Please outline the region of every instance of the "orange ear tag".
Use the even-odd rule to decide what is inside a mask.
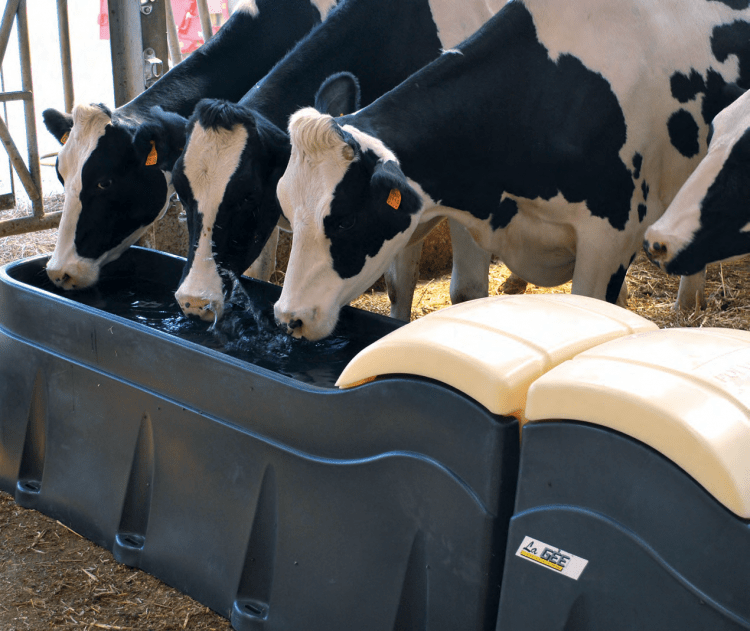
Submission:
[[[151,150],[146,159],[145,166],[154,166],[157,162],[157,152],[155,147],[155,143],[152,139],[150,142],[152,146]]]
[[[60,143],[64,145],[67,141],[69,137],[70,133],[68,132],[66,132],[60,139]]]
[[[387,204],[395,209],[399,208],[401,201],[401,192],[397,189],[391,189],[391,190],[387,199]]]

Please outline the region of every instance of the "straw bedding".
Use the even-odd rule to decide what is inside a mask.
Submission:
[[[61,524],[41,514],[17,506],[9,495],[0,492],[0,628],[9,631],[21,630],[78,629],[86,631],[127,629],[161,631],[188,629],[203,631],[232,629],[229,622],[151,576],[115,562],[111,554],[80,537]],[[628,308],[664,327],[687,326],[711,326],[744,329],[750,328],[750,268],[745,260],[709,267],[706,290],[707,309],[683,314],[672,309],[679,279],[667,277],[639,254],[627,278],[629,293]],[[449,305],[449,238],[444,226],[427,244],[429,264],[422,263],[422,276],[415,294],[412,319]],[[54,250],[55,230],[0,239],[0,264]],[[389,305],[381,282],[354,302],[354,306],[387,315]],[[494,262],[490,272],[490,295],[500,294],[510,271],[499,262]],[[569,284],[555,288],[527,287],[527,293],[570,292]],[[283,245],[275,281],[283,281],[285,254]],[[47,211],[60,209],[63,200],[58,197],[47,200]],[[23,210],[0,212],[0,220],[22,215]]]

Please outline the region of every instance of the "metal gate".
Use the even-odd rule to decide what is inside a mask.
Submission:
[[[111,40],[112,66],[116,108],[130,101],[162,76],[168,57],[172,66],[182,60],[171,3],[167,0],[109,0],[108,9]],[[23,101],[27,151],[27,161],[23,158],[12,138],[5,121],[0,117],[0,137],[12,167],[23,186],[31,202],[31,215],[0,221],[0,237],[54,228],[59,225],[62,212],[45,213],[35,117],[27,11],[27,0],[7,0],[0,24],[0,65],[4,60],[14,23],[17,27],[22,87],[20,91],[7,92],[1,86],[0,103]],[[68,0],[56,0],[64,94],[66,111],[72,111],[74,99],[68,13]],[[196,0],[205,39],[209,39],[213,33],[207,0]],[[0,195],[0,211],[17,207],[11,173],[11,193]]]

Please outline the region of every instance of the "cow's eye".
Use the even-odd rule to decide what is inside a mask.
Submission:
[[[339,221],[338,226],[339,230],[348,230],[355,226],[356,221],[356,217],[352,215],[344,218]]]
[[[108,178],[100,181],[97,185],[99,189],[105,190],[111,187],[112,181],[112,180]]]

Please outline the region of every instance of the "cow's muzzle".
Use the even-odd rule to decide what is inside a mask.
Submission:
[[[666,244],[659,242],[652,242],[647,239],[643,240],[643,247],[647,257],[650,261],[660,267],[663,267],[669,258],[669,249]]]

